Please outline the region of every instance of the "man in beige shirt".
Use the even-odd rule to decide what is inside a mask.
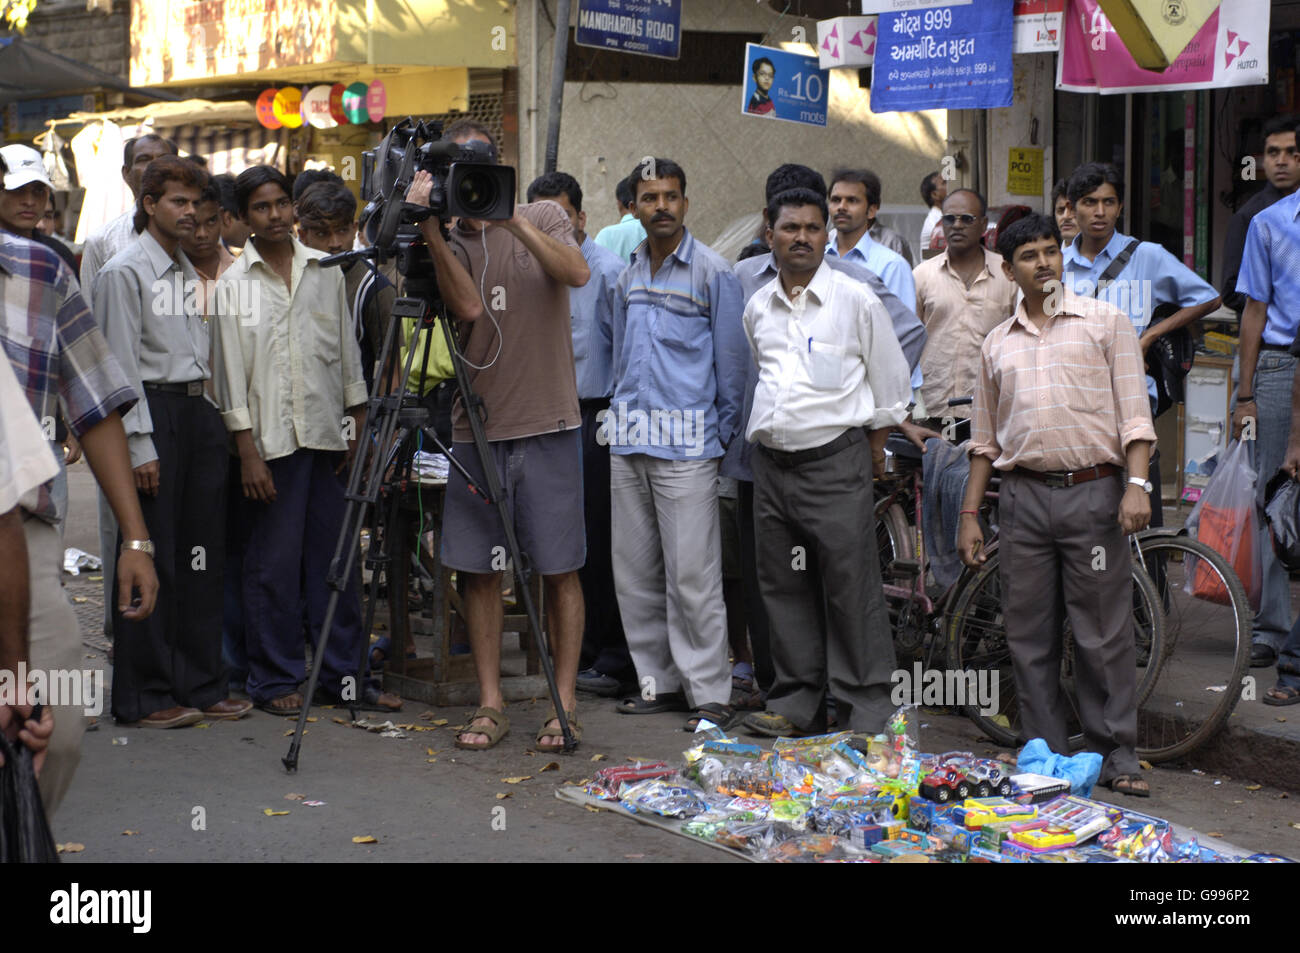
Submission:
[[[980,350],[986,334],[1012,314],[1017,285],[1003,273],[1001,256],[985,248],[982,241],[988,223],[985,199],[972,189],[959,189],[949,193],[942,205],[941,225],[948,245],[941,254],[921,262],[913,271],[917,295],[916,312],[927,331],[927,343],[920,359],[923,378],[921,397],[931,426],[957,442],[969,436],[969,404],[949,405],[950,400],[972,397],[979,368]]]
[[[318,647],[330,590],[326,582],[345,512],[343,473],[364,430],[366,390],[341,272],[318,264],[323,255],[298,243],[291,234],[293,215],[289,183],[282,173],[268,166],[254,166],[241,173],[235,186],[241,213],[253,235],[238,260],[219,278],[217,290],[216,393],[226,427],[234,436],[241,463],[241,484],[249,505],[249,534],[243,567],[243,599],[249,669],[248,692],[255,704],[274,715],[297,716],[304,701],[297,688],[305,677],[302,608],[305,603],[312,643]],[[353,573],[339,599],[319,678],[322,696],[334,702],[358,700],[361,686],[346,681],[357,672],[362,642],[358,574]]]
[[[1025,296],[1014,317],[995,328],[984,341],[974,403],[970,477],[961,513],[958,547],[963,562],[974,568],[985,562],[977,513],[994,467],[1004,474],[999,495],[999,564],[1003,614],[1025,739],[1042,738],[1054,752],[1068,756],[1068,702],[1060,688],[1062,628],[1067,613],[1074,635],[1076,692],[1087,748],[1103,755],[1100,782],[1123,794],[1150,796],[1136,757],[1136,672],[1130,555],[1126,535],[1142,530],[1150,520],[1148,461],[1155,440],[1137,336],[1128,317],[1110,305],[1063,291],[1060,234],[1053,219],[1035,213],[1010,226],[999,239],[1004,275],[1015,280]]]

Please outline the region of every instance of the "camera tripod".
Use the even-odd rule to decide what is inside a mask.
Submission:
[[[483,425],[484,402],[473,390],[438,291],[436,277],[430,272],[407,276],[407,291],[416,293],[396,300],[386,328],[368,403],[365,427],[349,470],[344,519],[327,577],[330,594],[302,708],[288,753],[282,760],[289,774],[296,772],[310,704],[315,692],[338,603],[356,566],[360,531],[369,513],[373,516],[371,541],[380,540],[380,549],[367,557],[377,570],[372,578],[372,597],[365,617],[352,698],[347,700],[354,722],[358,716],[367,668],[368,640],[363,634],[371,632],[381,572],[392,559],[393,534],[384,530],[395,525],[401,484],[409,477],[414,457],[414,434],[422,430],[428,413],[422,408],[402,407],[416,352],[423,353],[421,376],[426,372],[436,323],[440,326],[453,361],[457,390],[462,401],[486,484],[481,486],[431,430],[424,433],[465,480],[470,491],[497,509],[516,578],[516,592],[524,607],[567,752],[578,747],[555,682],[554,667],[528,583],[528,576]],[[373,270],[384,257],[381,249],[374,246],[321,259],[322,265],[345,264],[362,259]],[[393,356],[399,352],[402,330],[408,318],[417,320],[401,371],[400,385],[394,387],[388,371]],[[396,558],[408,558],[399,545]],[[387,507],[378,505],[386,491]]]

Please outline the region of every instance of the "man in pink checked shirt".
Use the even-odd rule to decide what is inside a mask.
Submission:
[[[1088,749],[1103,755],[1100,782],[1123,794],[1150,796],[1136,756],[1136,671],[1130,554],[1125,536],[1143,529],[1150,521],[1148,462],[1155,439],[1139,344],[1128,315],[1103,302],[1064,291],[1059,229],[1050,217],[1031,214],[1012,225],[998,240],[1004,273],[1018,284],[1025,297],[1013,316],[992,330],[984,341],[973,407],[970,474],[957,541],[963,563],[976,568],[985,560],[977,511],[995,467],[1004,475],[999,495],[999,563],[1003,613],[1025,739],[1041,738],[1058,754],[1069,755],[1068,704],[1060,685],[1063,622],[1067,614],[1074,634],[1078,713]]]

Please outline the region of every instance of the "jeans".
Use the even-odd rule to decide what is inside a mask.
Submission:
[[[1256,437],[1252,447],[1252,462],[1257,472],[1258,502],[1263,505],[1266,484],[1282,465],[1289,437],[1292,388],[1297,358],[1282,351],[1262,350],[1259,357],[1253,387],[1258,413],[1256,424]],[[1288,574],[1273,554],[1271,547],[1266,547],[1261,605],[1255,619],[1253,637],[1254,641],[1267,644],[1276,650],[1281,648],[1291,628],[1291,612]]]

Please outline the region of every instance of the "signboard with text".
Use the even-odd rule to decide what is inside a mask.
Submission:
[[[827,123],[829,92],[829,77],[827,71],[820,69],[818,58],[789,52],[781,49],[750,43],[746,45],[745,77],[743,85],[742,110],[746,115],[771,118],[824,127]]]
[[[1005,0],[976,0],[971,4],[880,15],[870,105],[873,112],[1010,107],[1013,93],[1012,25]]]
[[[1059,49],[1061,29],[1065,0],[1015,0],[1013,12],[1014,21],[1013,52],[1020,53],[1055,52]]]
[[[974,0],[862,0],[862,14],[871,14],[909,11],[945,6],[951,6],[970,5]]]
[[[681,0],[578,0],[578,25],[575,32],[575,41],[578,45],[676,60],[680,57],[681,23]]]
[[[1009,148],[1008,159],[1007,192],[1014,195],[1042,196],[1044,183],[1043,166],[1044,149],[1040,148]]]
[[[1057,67],[1057,89],[1079,92],[1122,93],[1206,89],[1267,83],[1270,6],[1268,0],[1224,0],[1168,69],[1156,72],[1138,67],[1096,0],[1068,0]]]

